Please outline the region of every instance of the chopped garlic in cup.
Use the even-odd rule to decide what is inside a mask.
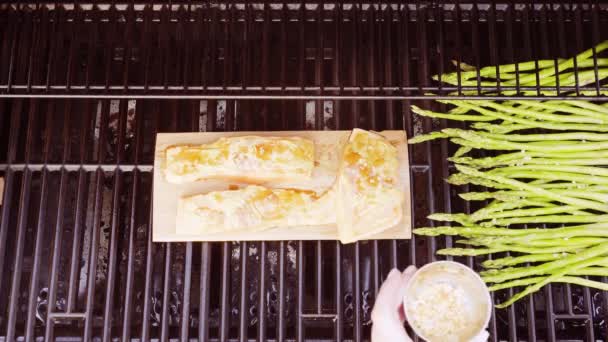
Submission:
[[[478,275],[466,266],[455,262],[441,261],[426,265],[418,270],[409,282],[404,300],[404,309],[409,323],[417,334],[428,341],[452,341],[456,342],[483,341],[487,340],[488,333],[484,330],[489,321],[491,312],[491,300],[488,289]]]
[[[413,302],[410,307],[411,316],[410,323],[420,328],[425,335],[432,336],[434,331],[439,331],[446,335],[450,336],[459,334],[460,330],[467,326],[469,320],[474,318],[474,314],[467,306],[466,299],[466,295],[462,288],[448,283],[439,282],[435,282],[424,288],[419,295]]]

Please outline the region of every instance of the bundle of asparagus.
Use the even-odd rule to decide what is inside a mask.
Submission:
[[[608,48],[608,41],[604,41],[592,48],[584,51],[569,59],[545,60],[531,61],[513,64],[485,67],[478,70],[468,64],[453,62],[462,71],[433,76],[435,80],[446,83],[466,87],[495,87],[499,83],[506,88],[514,88],[538,87],[542,89],[526,90],[518,92],[527,95],[535,95],[539,93],[545,95],[556,95],[558,90],[546,89],[552,87],[581,87],[593,83],[608,76],[608,58],[592,58]],[[505,90],[500,93],[507,96],[517,94],[518,90]],[[598,91],[583,91],[584,95],[596,95]],[[462,92],[466,95],[476,94],[477,90]],[[608,92],[602,90],[600,94],[607,94]]]
[[[608,276],[608,167],[608,125],[608,105],[579,100],[557,101],[529,101],[447,100],[442,102],[455,107],[445,114],[413,107],[414,113],[431,117],[472,122],[469,130],[449,128],[412,138],[409,143],[417,143],[444,137],[461,146],[449,160],[455,163],[458,172],[450,176],[447,181],[456,185],[471,184],[490,188],[484,191],[463,193],[459,196],[468,201],[490,201],[486,206],[472,213],[438,213],[428,216],[433,220],[454,222],[460,225],[414,229],[414,234],[430,236],[457,235],[463,237],[455,242],[464,248],[449,248],[438,251],[440,255],[475,256],[506,252],[516,253],[481,263],[487,269],[481,273],[483,279],[489,283],[491,291],[514,287],[526,286],[523,290],[496,307],[506,307],[551,282],[564,282],[608,290],[608,284],[588,279],[583,276]],[[578,66],[587,65],[592,58],[591,49],[577,55]],[[550,65],[539,72],[548,75],[556,68],[547,61],[539,61],[538,66]],[[563,72],[572,67],[572,59],[559,61],[558,69]],[[495,77],[496,66],[479,70],[485,77]],[[474,150],[486,150],[495,155],[479,158],[474,156]],[[537,77],[520,76],[520,82],[536,82]],[[608,49],[608,41],[595,47],[596,52]],[[513,76],[501,74],[501,81],[511,82]],[[597,64],[608,65],[608,59],[596,58]],[[453,83],[454,73],[440,78]],[[518,70],[526,70],[530,64],[519,63]],[[501,66],[501,70],[517,70],[512,66]],[[608,77],[608,73],[601,68],[600,77]],[[567,79],[584,78],[580,75],[570,75]],[[464,77],[463,82],[477,83]],[[561,228],[544,228],[548,224]],[[460,74],[469,77],[471,71]],[[524,224],[527,228],[513,227]]]

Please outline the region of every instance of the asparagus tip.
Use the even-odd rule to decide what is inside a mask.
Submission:
[[[495,308],[502,309],[509,307],[512,303],[511,304],[508,300],[507,302],[496,304],[495,303]]]
[[[414,235],[429,236],[438,236],[441,234],[435,229],[437,228],[430,227],[427,227],[423,228],[418,228],[413,230]]]

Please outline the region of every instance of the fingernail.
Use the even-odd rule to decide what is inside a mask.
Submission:
[[[408,266],[403,272],[403,276],[408,276],[414,274],[417,270],[416,266],[412,265],[410,266]]]

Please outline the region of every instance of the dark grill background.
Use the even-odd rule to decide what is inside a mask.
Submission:
[[[100,339],[297,340],[368,340],[374,296],[390,268],[433,261],[435,249],[453,244],[450,238],[422,238],[409,241],[372,241],[340,246],[339,242],[152,243],[150,237],[151,174],[154,142],[156,132],[304,129],[405,129],[409,136],[446,126],[445,122],[419,118],[409,112],[411,103],[441,111],[442,105],[420,98],[429,91],[443,97],[459,87],[442,87],[429,76],[454,69],[451,59],[478,66],[529,60],[570,56],[608,38],[608,5],[594,2],[582,5],[554,4],[531,5],[422,3],[417,5],[387,4],[266,4],[206,3],[198,5],[177,2],[170,6],[121,4],[95,6],[66,4],[3,6],[0,15],[0,176],[5,177],[4,204],[0,210],[0,340]],[[496,311],[489,328],[494,340],[606,340],[606,294],[576,286],[552,285],[507,310]],[[410,148],[413,223],[416,227],[432,224],[424,218],[431,212],[473,210],[455,196],[457,190],[442,181],[450,172],[445,158],[452,149],[444,142],[415,145]],[[562,90],[608,92],[608,85],[599,83]],[[480,260],[465,258],[458,260],[476,267]],[[510,294],[502,291],[497,300]]]

